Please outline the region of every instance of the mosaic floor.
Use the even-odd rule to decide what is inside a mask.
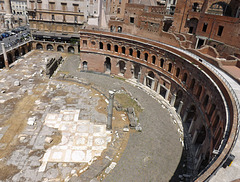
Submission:
[[[111,141],[111,133],[106,130],[106,125],[96,125],[92,123],[88,120],[79,120],[78,117],[81,110],[63,110],[58,114],[53,114],[49,113],[45,119],[45,125],[55,128],[61,131],[62,135],[61,143],[48,149],[43,158],[42,159],[42,164],[39,169],[39,172],[43,172],[46,168],[47,162],[84,162],[88,163],[96,156],[100,156],[103,150],[107,148],[107,143]]]

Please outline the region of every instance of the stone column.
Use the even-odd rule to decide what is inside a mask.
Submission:
[[[158,95],[160,92],[160,87],[161,85],[158,81],[157,90]]]
[[[203,159],[202,155],[201,154],[196,162],[195,168],[196,170],[199,169],[201,163]]]
[[[186,110],[183,117],[182,121],[185,122],[188,114],[189,109],[186,109]]]
[[[154,79],[152,80],[151,89],[154,90],[155,86],[155,80]]]
[[[7,56],[5,48],[5,43],[0,43],[2,44],[2,48],[4,59],[5,66],[8,70],[9,69],[9,65]]]
[[[11,5],[10,0],[4,0],[5,8],[6,15],[7,14],[12,14],[11,9]]]
[[[147,86],[146,85],[146,79],[147,79],[145,75],[144,78],[143,85]]]
[[[168,100],[169,95],[170,91],[169,92],[168,88],[165,96],[165,99]]]
[[[142,72],[138,72],[138,78],[137,82],[140,83],[141,73]]]
[[[107,125],[107,129],[110,130],[112,129],[112,123],[113,109],[114,95],[114,91],[109,91],[109,99],[108,112]]]
[[[171,98],[170,105],[173,107],[175,103],[176,99],[176,94],[174,93]]]
[[[198,130],[195,130],[191,143],[194,144],[195,144],[196,141],[198,136],[199,132]]]
[[[4,18],[6,27],[11,28],[12,28],[13,18],[13,16],[11,10],[11,5],[10,0],[4,0],[5,8],[6,15],[5,13]]]
[[[195,158],[197,158],[200,152],[202,145],[199,145],[195,153]]]
[[[194,123],[194,119],[192,119],[190,126],[188,130],[188,133],[191,133]]]
[[[181,110],[183,105],[183,103],[184,102],[180,101],[177,111],[178,114],[180,115]]]

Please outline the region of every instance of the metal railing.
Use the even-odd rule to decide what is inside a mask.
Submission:
[[[229,82],[224,76],[229,77],[237,86],[238,84],[238,83],[225,73],[211,64],[207,62],[207,61],[192,53],[191,52],[174,47],[175,46],[165,45],[176,49],[199,61],[200,61],[201,58],[201,62],[217,75],[226,85],[231,93],[232,96],[235,102],[237,110],[238,123],[237,124],[237,129],[235,137],[233,143],[229,152],[227,155],[228,157],[232,151],[238,139],[240,127],[240,107],[239,98],[236,93],[232,86]],[[209,179],[217,172],[227,159],[227,157],[222,161],[222,163],[221,164],[214,173],[210,176],[207,178]],[[228,138],[223,138],[223,142],[220,147],[222,146],[223,147],[226,145],[227,139]],[[216,159],[210,162],[208,166],[204,171],[206,171]],[[228,136],[229,132],[228,134],[229,131],[225,131],[225,136]],[[220,148],[222,149],[219,151],[221,151],[225,148]],[[229,122],[228,124],[230,124]],[[225,145],[223,145],[224,143]]]
[[[30,37],[29,38],[25,40],[25,39],[21,42],[19,42],[13,45],[5,45],[5,48],[6,52],[7,52],[14,49],[19,47],[27,43],[32,41],[33,39],[34,38]],[[1,48],[0,51],[0,55],[3,53]]]

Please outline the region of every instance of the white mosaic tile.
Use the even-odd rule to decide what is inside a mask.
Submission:
[[[92,160],[96,156],[100,156],[103,150],[107,148],[107,143],[111,141],[111,133],[107,131],[105,125],[95,125],[88,120],[78,120],[80,110],[63,110],[58,114],[49,114],[46,116],[45,123],[47,126],[57,128],[62,132],[62,138],[60,143],[48,149],[43,158],[42,161],[43,162],[39,169],[42,173],[45,170],[44,165],[46,168],[46,162],[86,162],[86,163]]]

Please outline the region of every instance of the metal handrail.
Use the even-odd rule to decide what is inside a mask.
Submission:
[[[28,38],[29,39],[22,41],[24,42],[19,42],[16,44],[12,46],[6,47],[5,46],[6,52],[7,52],[18,47],[23,45],[27,43],[32,41],[34,39],[32,37]],[[3,53],[1,49],[0,51],[0,55]]]

